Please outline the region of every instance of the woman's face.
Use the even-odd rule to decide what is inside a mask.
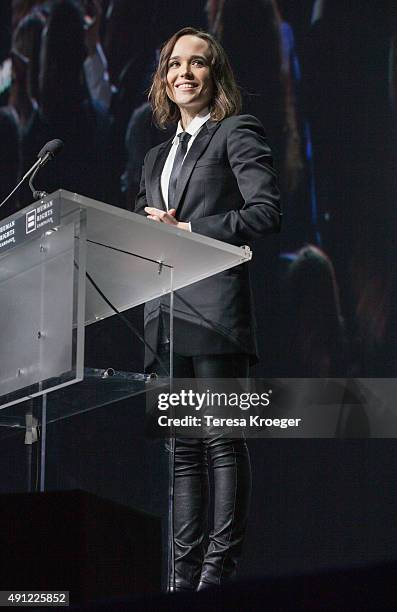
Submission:
[[[182,110],[187,111],[191,116],[209,106],[214,90],[210,66],[211,55],[208,42],[194,35],[185,35],[178,39],[173,49],[168,63],[167,80],[167,96]]]

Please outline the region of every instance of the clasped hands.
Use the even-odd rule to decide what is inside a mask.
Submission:
[[[145,211],[147,214],[147,218],[157,222],[164,223],[189,231],[189,223],[178,221],[175,216],[176,212],[176,209],[171,209],[166,211],[152,207],[145,207]]]

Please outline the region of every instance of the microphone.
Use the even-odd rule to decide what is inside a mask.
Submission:
[[[40,151],[37,157],[41,160],[40,164],[41,168],[49,159],[51,159],[63,148],[64,144],[62,140],[58,139],[54,139],[46,143]]]
[[[33,174],[29,182],[29,185],[33,193],[34,200],[48,195],[44,192],[36,192],[32,184],[32,180],[40,168],[42,167],[62,149],[64,144],[62,140],[58,139],[54,139],[54,140],[47,142],[38,154],[38,159],[22,178],[16,186],[5,199],[1,202],[0,207],[4,205],[12,196],[29,176],[33,173]]]
[[[43,198],[48,194],[44,191],[38,191],[34,188],[33,181],[38,171],[62,149],[64,145],[63,141],[59,139],[53,139],[45,144],[38,154],[38,163],[33,172],[29,181],[29,186],[32,192],[34,200]]]

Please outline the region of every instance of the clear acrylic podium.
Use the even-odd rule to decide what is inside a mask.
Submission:
[[[173,291],[250,260],[252,252],[246,247],[236,247],[206,237],[152,222],[144,217],[64,190],[59,190],[0,222],[0,308],[2,315],[0,330],[1,355],[0,378],[0,429],[26,428],[26,437],[35,442],[38,425],[41,429],[41,467],[40,490],[45,489],[45,446],[46,424],[146,391],[149,377],[141,373],[117,373],[114,377],[104,370],[84,369],[84,327],[170,292],[170,354],[169,373],[172,378],[172,343]],[[26,402],[37,397],[41,405],[41,414],[37,420],[26,407]],[[169,384],[169,379],[163,378],[157,384]]]

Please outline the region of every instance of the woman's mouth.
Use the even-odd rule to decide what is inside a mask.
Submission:
[[[181,83],[174,86],[180,90],[186,90],[193,89],[197,87],[197,84],[193,83]]]

